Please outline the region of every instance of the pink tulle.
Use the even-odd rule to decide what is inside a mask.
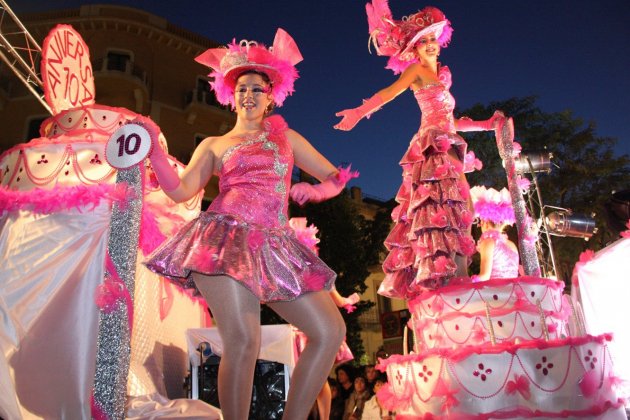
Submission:
[[[588,370],[583,377],[579,382],[579,386],[583,396],[588,398],[592,397],[596,393],[599,386],[599,373],[595,370]]]
[[[38,188],[28,191],[18,191],[10,190],[0,186],[0,213],[22,210],[30,211],[37,214],[50,214],[75,208],[82,212],[84,207],[89,207],[88,210],[92,210],[100,204],[101,200],[106,200],[124,206],[135,196],[135,192],[124,183],[115,184],[79,185],[68,187],[62,187],[56,186],[51,189],[42,189]]]

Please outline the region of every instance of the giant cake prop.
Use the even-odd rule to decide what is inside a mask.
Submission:
[[[41,124],[40,137],[9,149],[0,156],[0,313],[0,417],[8,419],[33,418],[117,418],[126,412],[149,412],[172,398],[183,397],[182,383],[188,368],[184,330],[208,326],[207,312],[203,304],[147,270],[139,262],[176,228],[197,215],[200,209],[200,195],[186,203],[175,204],[163,194],[150,168],[141,167],[140,198],[126,183],[116,182],[118,171],[105,160],[105,142],[119,127],[138,116],[130,110],[97,105],[88,48],[79,34],[68,25],[58,25],[45,39],[42,54],[42,73],[46,99],[54,114]],[[107,408],[94,403],[95,370],[99,317],[125,305],[132,328],[130,349],[120,348],[115,336],[104,338],[129,366],[129,376],[118,379],[124,397]],[[115,215],[114,207],[124,208],[132,199],[141,199],[140,233],[135,274],[135,290],[126,290],[112,273],[109,255],[118,252],[109,240],[109,228]],[[207,418],[219,417],[207,410],[202,413]],[[173,165],[182,170],[182,165],[172,158]]]

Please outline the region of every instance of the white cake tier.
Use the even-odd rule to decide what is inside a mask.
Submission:
[[[36,201],[37,189],[54,190],[66,194],[61,190],[80,185],[93,186],[116,183],[117,170],[109,165],[105,158],[105,145],[112,133],[126,121],[135,119],[138,115],[126,109],[95,105],[90,108],[83,108],[65,111],[60,114],[45,121],[42,126],[54,127],[55,122],[67,122],[57,124],[57,131],[63,131],[63,134],[56,134],[51,137],[41,137],[13,147],[0,155],[0,188],[13,193],[8,198],[26,203]],[[193,197],[187,202],[177,205],[161,192],[156,178],[150,167],[145,171],[144,182],[145,205],[156,207],[155,212],[170,215],[173,211],[185,213],[186,218],[195,217],[199,212],[201,193]],[[174,168],[180,172],[185,167],[174,158],[169,157]],[[90,122],[87,129],[81,124],[71,124],[77,120]],[[21,195],[16,195],[16,192],[25,192]],[[0,215],[2,211],[4,206],[0,205]],[[42,127],[41,132],[48,131]],[[102,120],[101,124],[95,123]]]
[[[44,121],[40,128],[40,135],[43,137],[54,138],[60,135],[71,133],[76,136],[81,136],[83,131],[98,131],[109,134],[113,133],[117,128],[126,122],[139,116],[126,108],[118,108],[95,104],[88,107],[77,108],[64,111]]]
[[[606,343],[612,338],[608,335],[596,336],[574,337],[558,340],[533,340],[526,343],[489,346],[471,346],[450,351],[443,349],[402,356],[394,356],[382,361],[378,367],[387,371],[388,383],[379,393],[379,397],[386,407],[396,411],[398,420],[407,419],[433,419],[548,418],[594,418],[610,410],[615,411],[623,406],[623,401],[617,398],[615,390],[618,380],[612,373],[611,361]]]
[[[409,326],[414,332],[415,352],[436,348],[448,348],[492,342],[500,343],[517,340],[522,341],[549,337],[553,339],[568,336],[567,322],[571,314],[571,306],[563,297],[564,283],[548,279],[533,277],[522,277],[515,279],[492,279],[487,281],[443,287],[437,290],[424,293],[408,303],[412,316]]]

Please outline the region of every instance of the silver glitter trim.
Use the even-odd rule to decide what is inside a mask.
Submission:
[[[533,235],[534,229],[533,220],[528,216],[526,205],[517,182],[518,176],[515,169],[513,143],[514,136],[513,127],[513,121],[509,118],[505,120],[499,135],[501,137],[496,139],[500,155],[504,162],[504,166],[507,176],[508,187],[510,194],[515,215],[519,246],[520,256],[525,274],[529,276],[540,276],[541,272],[536,251],[535,244],[527,240]]]
[[[101,313],[97,345],[96,368],[94,386],[94,400],[110,420],[124,420],[125,414],[126,392],[131,350],[131,332],[129,326],[129,315],[127,311],[127,306],[122,301],[115,310],[109,314]],[[113,208],[109,233],[108,252],[116,268],[117,272],[130,294],[132,301],[135,287],[135,271],[142,206],[142,175],[137,165],[131,169],[118,171],[116,183],[126,182],[130,188],[134,190],[136,198],[130,200],[123,211],[116,202]]]

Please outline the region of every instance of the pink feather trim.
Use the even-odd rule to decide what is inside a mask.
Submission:
[[[28,191],[18,191],[10,190],[4,187],[0,187],[0,213],[22,210],[30,211],[37,214],[50,214],[69,210],[74,208],[82,211],[84,207],[88,207],[88,211],[94,210],[103,199],[126,207],[127,202],[135,197],[135,192],[124,183],[115,184],[79,185],[68,187],[55,186],[51,189],[42,189],[38,188]]]
[[[336,180],[335,180],[337,185],[346,185],[351,179],[359,177],[359,171],[351,171],[352,164],[345,168],[341,167],[341,166],[337,168],[339,172],[338,172],[336,176]]]
[[[90,399],[91,414],[94,420],[109,420],[108,416],[106,415],[104,411],[96,400],[94,396],[94,394],[93,393]]]
[[[307,219],[303,217],[296,217],[289,220],[289,225],[294,231],[296,236],[299,241],[310,249],[317,255],[319,250],[317,244],[321,241],[316,236],[318,232],[318,228],[312,224],[307,227]]]

